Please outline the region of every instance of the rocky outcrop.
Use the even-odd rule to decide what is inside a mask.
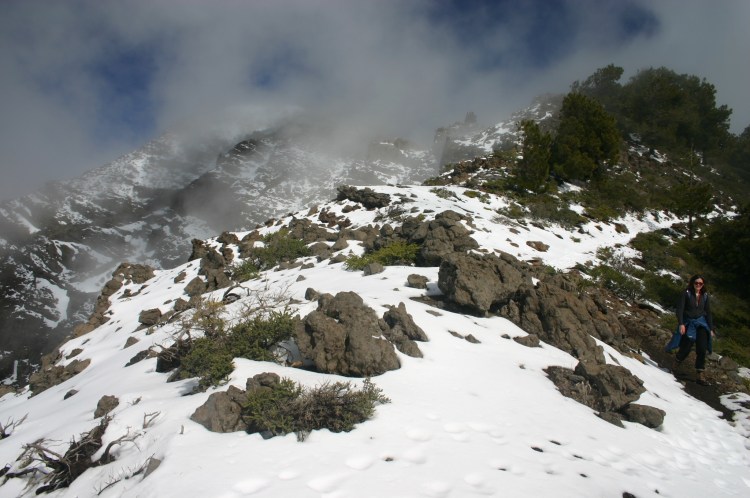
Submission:
[[[342,292],[334,296],[327,294],[321,295],[312,289],[308,289],[305,296],[318,299],[318,308],[299,322],[294,335],[302,357],[318,371],[356,377],[370,377],[399,368],[400,364],[394,347],[408,356],[421,357],[422,353],[414,341],[428,341],[427,335],[414,322],[403,303],[390,308],[380,320],[372,308],[367,307],[360,296],[352,292]]]
[[[42,367],[31,375],[29,379],[29,386],[31,391],[35,395],[56,385],[60,384],[76,375],[85,369],[91,363],[90,359],[81,360],[75,359],[64,366],[54,364],[62,358],[58,350],[42,357]]]
[[[111,304],[109,298],[124,285],[132,283],[141,284],[146,282],[154,276],[154,269],[148,265],[134,264],[124,262],[119,265],[112,275],[112,277],[104,286],[100,294],[97,298],[93,312],[88,321],[75,327],[72,334],[76,337],[87,334],[110,319],[105,314]]]
[[[352,292],[340,292],[335,297],[328,294],[322,295],[318,301],[318,309],[307,315],[296,329],[295,338],[302,356],[312,361],[318,371],[356,377],[366,377],[379,375],[387,371],[398,369],[400,365],[393,345],[382,336],[383,328],[374,310],[366,306],[360,296]]]
[[[517,266],[513,264],[510,256],[503,258],[493,255],[484,255],[455,253],[446,257],[440,265],[438,280],[438,286],[445,296],[447,300],[460,308],[481,316],[492,310],[497,310],[500,305],[506,304],[521,286],[531,286],[531,278],[525,275]]]
[[[396,307],[390,306],[388,311],[384,314],[383,319],[388,327],[384,331],[385,337],[393,343],[399,351],[409,356],[416,357],[422,357],[422,353],[418,346],[414,341],[420,341],[425,342],[429,340],[426,334],[414,321],[412,317],[407,311],[404,303],[400,303]]]
[[[336,200],[339,201],[348,200],[362,204],[366,209],[374,209],[384,207],[390,204],[390,195],[376,192],[369,188],[359,189],[355,187],[346,185],[338,186]]]
[[[655,429],[662,424],[665,412],[657,408],[633,403],[645,390],[642,381],[625,368],[619,365],[601,364],[580,361],[574,370],[555,366],[550,367],[544,370],[561,393],[597,411],[601,418],[616,425],[622,426],[622,420],[639,423]]]
[[[242,420],[242,406],[245,402],[247,398],[245,391],[231,385],[226,391],[212,393],[204,404],[197,408],[190,418],[210,431],[224,433],[240,431],[245,430],[247,426]]]
[[[470,222],[469,218],[449,209],[436,215],[434,219],[428,222],[412,217],[405,220],[400,231],[400,236],[410,243],[420,244],[420,250],[417,257],[417,266],[439,266],[447,256],[456,253],[462,253],[479,247],[477,242],[470,235],[470,231],[464,226],[463,221]]]

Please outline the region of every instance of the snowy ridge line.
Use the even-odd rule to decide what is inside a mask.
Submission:
[[[77,360],[92,360],[87,368],[72,378],[33,397],[28,392],[0,397],[0,423],[27,418],[0,442],[0,466],[16,466],[24,445],[44,438],[51,449],[64,453],[70,440],[98,425],[92,414],[101,396],[114,395],[120,400],[103,440],[103,446],[127,434],[140,433],[134,443],[115,446],[113,463],[89,469],[68,487],[48,494],[55,497],[100,496],[145,497],[214,496],[302,497],[465,496],[559,496],[563,497],[640,496],[742,496],[750,492],[750,448],[745,434],[717,416],[717,412],[685,393],[678,381],[652,364],[631,358],[602,343],[606,355],[642,379],[647,390],[638,401],[664,410],[667,414],[659,431],[626,422],[624,430],[598,418],[593,410],[561,395],[542,370],[552,365],[573,368],[578,360],[555,347],[527,348],[510,339],[527,333],[503,317],[476,317],[435,309],[416,299],[426,291],[405,286],[406,278],[415,272],[437,283],[438,268],[391,266],[375,276],[345,270],[344,264],[307,258],[313,267],[266,271],[260,279],[241,284],[254,291],[269,286],[289,289],[293,313],[304,316],[318,307],[304,298],[307,288],[332,294],[353,290],[378,314],[401,302],[430,339],[420,345],[425,357],[417,359],[397,353],[402,367],[371,379],[392,402],[377,407],[375,417],[348,433],[315,431],[301,444],[293,434],[265,440],[255,433],[214,434],[189,419],[191,414],[221,387],[188,396],[196,379],[167,383],[168,374],[155,372],[155,358],[124,367],[138,352],[159,345],[169,345],[180,326],[172,322],[152,329],[141,328],[137,316],[144,309],[169,310],[200,269],[198,260],[160,271],[144,284],[128,283],[110,296],[109,320],[90,333],[63,344],[61,366]],[[508,225],[496,213],[507,201],[490,194],[485,201],[466,195],[463,187],[374,186],[408,215],[429,218],[449,209],[472,216],[467,226],[483,252],[506,252],[524,261],[539,260],[554,268],[567,269],[594,258],[598,248],[625,244],[637,232],[667,226],[676,220],[666,216],[619,219],[630,234],[620,233],[613,224],[588,224],[574,234],[556,226]],[[247,377],[270,371],[311,387],[338,380],[361,384],[362,380],[286,367],[274,363],[236,359],[228,384],[243,388]],[[349,210],[353,202],[330,202],[318,207],[349,219],[351,228],[396,222],[388,218],[389,208]],[[24,479],[14,478],[0,485],[0,496],[32,496],[38,485],[26,488]],[[278,230],[294,219],[309,217],[306,209],[257,230],[263,235]],[[153,457],[162,462],[149,476],[131,474]],[[240,312],[242,299],[226,306],[227,317]],[[351,240],[341,253],[361,253],[362,247]],[[541,241],[550,248],[543,253],[526,244]],[[479,339],[478,345],[455,337],[451,332]],[[220,301],[226,288],[203,296]],[[145,414],[155,414],[152,423],[144,427]],[[129,337],[139,341],[125,348]],[[220,247],[215,237],[208,245]],[[428,293],[440,292],[428,285]],[[248,232],[235,232],[240,239]]]

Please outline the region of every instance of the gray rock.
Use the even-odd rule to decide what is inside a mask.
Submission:
[[[513,265],[494,255],[484,255],[453,253],[445,258],[439,268],[438,286],[445,296],[447,300],[461,308],[466,309],[479,315],[484,315],[492,309],[509,301],[521,285],[530,284],[530,278],[526,277]]]
[[[334,297],[329,294],[324,294],[319,297],[317,310],[310,313],[300,322],[295,331],[295,338],[303,358],[310,361],[318,371],[356,377],[365,377],[379,375],[387,371],[396,369],[400,366],[393,344],[384,339],[382,332],[386,325],[380,321],[374,311],[365,305],[360,296],[352,292],[341,292]]]
[[[527,347],[540,347],[540,341],[539,337],[535,334],[530,334],[520,337],[514,337],[513,340],[518,343]]]
[[[385,270],[382,264],[374,262],[365,266],[362,273],[366,276],[382,273]]]
[[[98,418],[107,415],[119,405],[119,399],[115,396],[109,395],[105,395],[98,401],[97,406],[94,413],[94,418]]]
[[[407,278],[407,286],[413,288],[422,289],[426,289],[428,280],[428,278],[424,276],[416,274],[410,274]]]
[[[196,409],[194,413],[189,418],[212,432],[226,433],[246,430],[246,424],[241,420],[242,404],[246,398],[246,392],[231,385],[226,392],[217,392],[210,395],[205,403]]]
[[[152,326],[157,324],[161,321],[162,313],[159,308],[155,308],[151,309],[140,311],[138,322],[146,326]]]
[[[663,410],[653,407],[634,403],[630,403],[621,410],[627,421],[638,423],[650,428],[657,428],[661,426],[666,414]]]

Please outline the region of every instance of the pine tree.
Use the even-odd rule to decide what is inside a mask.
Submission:
[[[560,123],[552,148],[552,158],[553,170],[562,180],[587,180],[603,172],[605,166],[617,161],[619,150],[620,138],[614,117],[606,112],[599,102],[580,93],[570,93],[565,97],[560,114]]]
[[[543,132],[534,120],[524,120],[518,126],[523,135],[522,144],[522,157],[518,162],[516,170],[516,180],[519,188],[536,192],[542,192],[546,189],[547,181],[549,177],[552,139],[548,133]]]

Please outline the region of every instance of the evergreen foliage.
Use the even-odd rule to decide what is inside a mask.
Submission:
[[[570,93],[564,98],[560,116],[560,123],[552,147],[553,172],[564,181],[588,180],[597,175],[602,175],[605,167],[617,161],[620,143],[620,138],[615,119],[595,100],[580,93]]]
[[[362,270],[369,264],[377,262],[384,266],[403,265],[412,265],[416,262],[416,258],[419,250],[419,244],[409,244],[403,241],[397,241],[387,246],[361,256],[353,255],[347,258],[344,265],[351,270]]]
[[[518,162],[516,168],[516,181],[520,189],[536,192],[541,192],[545,190],[549,179],[552,137],[547,133],[542,132],[538,124],[531,120],[523,120],[518,126],[523,135],[522,144],[522,157]]]
[[[365,379],[363,389],[357,389],[349,382],[338,382],[328,383],[313,389],[306,389],[289,379],[285,378],[272,387],[255,390],[248,393],[247,400],[243,407],[242,416],[248,424],[248,432],[266,432],[273,436],[295,433],[301,441],[310,431],[326,428],[333,432],[347,432],[353,430],[356,424],[366,421],[373,416],[376,405],[391,402],[369,379]]]
[[[248,265],[251,265],[259,271],[267,270],[272,268],[282,261],[290,261],[300,257],[305,257],[310,255],[309,249],[303,240],[297,239],[290,236],[288,230],[283,229],[267,235],[263,239],[264,246],[259,247],[253,247],[246,259]]]
[[[209,387],[218,385],[225,381],[234,369],[233,359],[239,357],[259,361],[277,361],[272,348],[291,337],[294,329],[294,319],[287,311],[279,312],[273,311],[265,315],[254,315],[228,329],[224,320],[217,316],[212,319],[212,323],[221,322],[221,327],[214,326],[210,334],[207,330],[204,336],[190,340],[188,353],[180,359],[179,378],[183,379],[195,377],[199,378],[198,389],[203,390]]]

